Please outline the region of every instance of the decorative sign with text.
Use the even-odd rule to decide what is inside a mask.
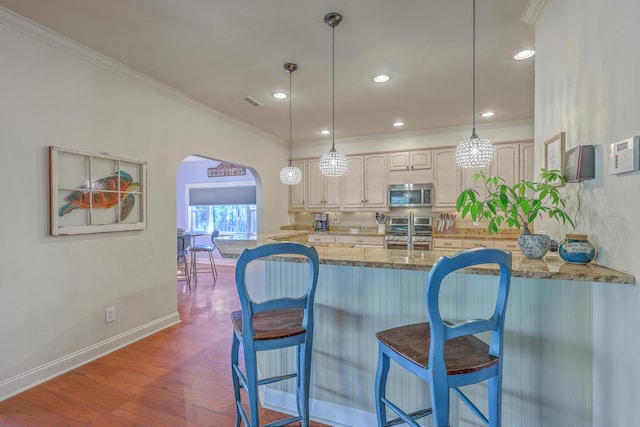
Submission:
[[[237,176],[246,175],[246,168],[234,164],[228,163],[220,163],[217,167],[213,168],[207,168],[208,178],[214,177],[218,177]]]

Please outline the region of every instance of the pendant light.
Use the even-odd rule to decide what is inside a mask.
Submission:
[[[335,13],[329,13],[324,18],[324,22],[332,28],[332,146],[330,151],[321,155],[319,167],[322,175],[327,176],[338,177],[342,176],[347,172],[348,164],[346,157],[335,149],[335,28],[342,20],[342,15]]]
[[[457,145],[455,156],[457,165],[462,168],[478,168],[488,166],[493,159],[494,149],[491,143],[488,139],[479,138],[476,132],[475,126],[476,90],[476,63],[475,59],[476,53],[476,2],[473,0],[473,93],[473,107],[472,120],[473,126],[470,138],[462,141]]]
[[[295,63],[284,63],[284,68],[289,74],[289,161],[288,166],[282,168],[280,172],[280,179],[283,184],[290,185],[295,185],[300,183],[302,179],[302,175],[301,171],[298,167],[292,166],[292,130],[292,87],[291,83],[292,79],[291,74],[299,68]]]

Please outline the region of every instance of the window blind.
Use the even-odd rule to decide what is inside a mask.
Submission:
[[[216,187],[200,188],[193,188],[189,189],[189,203],[191,206],[204,205],[251,205],[256,204],[256,188],[254,184],[253,186]]]

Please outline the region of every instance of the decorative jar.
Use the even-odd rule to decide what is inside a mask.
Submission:
[[[575,264],[586,264],[596,259],[597,253],[595,246],[587,240],[587,235],[579,234],[567,234],[561,243],[560,243],[558,252],[560,256],[565,262]]]

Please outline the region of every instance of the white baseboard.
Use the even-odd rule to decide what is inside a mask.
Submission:
[[[376,414],[332,403],[319,400],[311,399],[310,404],[310,409],[311,419],[320,423],[336,427],[369,427],[377,425],[377,421]],[[296,403],[295,394],[271,389],[265,387],[263,397],[262,406],[269,409],[288,414],[296,414]]]
[[[15,376],[4,381],[0,382],[0,401],[1,401],[73,369],[150,335],[180,322],[178,311],[168,315],[85,348]]]

